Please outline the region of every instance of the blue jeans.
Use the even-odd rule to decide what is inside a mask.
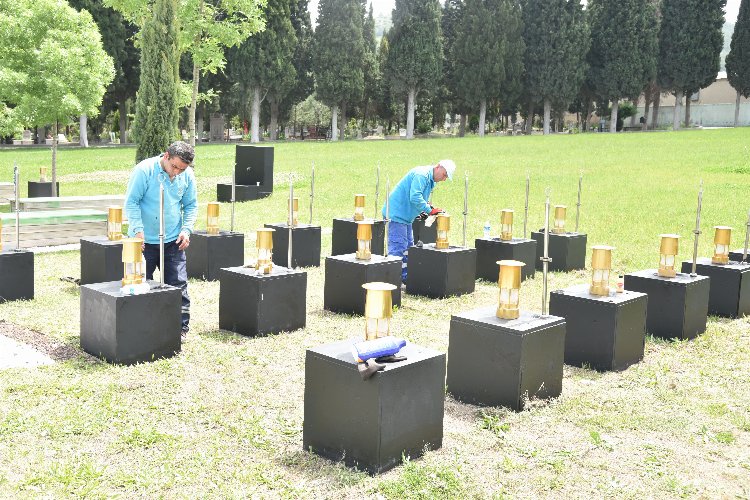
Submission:
[[[173,241],[164,245],[164,263],[165,269],[162,271],[164,275],[164,280],[166,284],[180,288],[182,291],[182,306],[181,310],[182,318],[182,329],[187,330],[189,326],[190,312],[190,299],[187,290],[187,282],[186,259],[185,252],[179,249],[177,244]],[[144,255],[146,262],[146,278],[152,281],[155,268],[159,267],[160,257],[158,244],[145,244]]]
[[[389,256],[397,256],[402,258],[402,282],[406,284],[407,276],[407,270],[408,248],[414,244],[413,238],[412,225],[390,221],[388,228],[388,252]]]

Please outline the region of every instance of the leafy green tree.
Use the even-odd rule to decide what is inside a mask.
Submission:
[[[346,103],[360,102],[364,86],[363,58],[365,54],[361,5],[358,0],[319,0],[317,26],[314,36],[314,47],[313,64],[315,76],[317,98],[332,108],[332,121],[331,140],[338,140],[338,131],[339,109],[341,112],[341,128],[343,140],[343,131],[346,124]]]
[[[661,7],[662,16],[659,43],[657,81],[662,90],[675,93],[675,106],[673,128],[677,131],[680,127],[680,109],[683,96],[691,94],[715,81],[720,65],[720,54],[723,44],[722,28],[724,21],[723,11],[727,0],[663,0]]]
[[[595,92],[603,101],[612,101],[610,121],[610,132],[616,132],[617,116],[620,99],[637,96],[656,73],[656,60],[658,44],[658,26],[653,3],[649,0],[592,0],[589,4],[589,10],[591,26],[591,37],[595,42],[591,46],[589,59],[590,63],[589,78]]]
[[[726,58],[726,66],[728,81],[737,92],[735,114],[735,127],[738,126],[739,119],[740,97],[750,98],[750,0],[742,0],[740,6],[739,12],[732,37],[729,53]]]
[[[395,95],[407,97],[406,138],[413,139],[416,96],[420,92],[434,92],[441,78],[443,57],[440,18],[441,11],[438,0],[396,0],[392,15],[393,25],[388,35],[390,46],[388,62],[391,90]]]
[[[52,153],[52,175],[53,197],[56,184],[57,123],[83,114],[96,115],[106,89],[114,75],[112,58],[103,50],[99,29],[87,11],[78,12],[62,0],[0,0],[0,45],[3,49],[3,55],[0,59],[0,131],[12,130],[19,126],[53,124],[54,130]]]
[[[314,91],[314,78],[312,64],[312,47],[313,33],[308,6],[308,0],[290,0],[291,16],[291,22],[294,29],[297,41],[292,62],[296,73],[294,84],[292,88],[286,95],[280,105],[280,114],[283,120],[287,119],[295,105],[306,100]]]
[[[363,45],[364,49],[363,66],[364,89],[362,107],[362,129],[366,126],[370,104],[378,94],[382,80],[380,68],[378,62],[378,48],[375,36],[375,24],[372,4],[370,4],[368,15],[364,18],[363,29]]]
[[[452,123],[455,115],[461,114],[461,125],[459,129],[459,136],[464,137],[466,115],[470,111],[470,107],[460,99],[457,86],[458,86],[456,75],[455,62],[453,57],[458,25],[463,7],[463,0],[446,0],[442,9],[441,22],[441,28],[443,40],[442,82],[439,92],[441,99],[446,102]]]
[[[378,66],[381,70],[381,83],[377,89],[376,100],[376,111],[379,117],[387,123],[386,129],[389,131],[392,123],[398,114],[398,105],[394,101],[388,85],[389,79],[388,68],[387,64],[389,49],[388,35],[384,35],[381,39],[378,49]]]
[[[585,77],[587,69],[586,57],[590,44],[590,30],[580,0],[525,0],[523,11],[525,50],[524,58],[525,80],[525,92],[531,103],[532,109],[529,120],[533,119],[533,105],[538,102],[544,106],[543,127],[544,134],[550,134],[550,119],[552,107],[566,109],[578,94]]]

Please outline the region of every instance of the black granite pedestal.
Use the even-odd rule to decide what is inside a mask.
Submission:
[[[132,364],[170,357],[181,351],[181,289],[149,280],[150,290],[144,294],[128,296],[120,294],[121,281],[108,282],[83,285],[80,289],[80,344],[83,350],[92,355],[116,364]]]
[[[52,190],[52,182],[28,181],[28,198],[49,197],[53,197]],[[59,186],[59,182],[56,182],[56,196],[60,196]]]
[[[292,263],[293,267],[319,267],[321,260],[321,227],[307,224],[299,224],[292,228]],[[273,241],[273,253],[272,258],[274,264],[282,266],[288,266],[288,254],[289,226],[285,223],[279,223],[277,224],[265,224],[265,228],[271,228],[275,230],[272,235]]]
[[[217,234],[209,234],[205,231],[195,231],[190,238],[190,244],[186,250],[187,277],[212,281],[218,280],[220,269],[229,267],[240,266],[244,263],[244,233],[230,232],[221,231]]]
[[[552,260],[548,268],[551,271],[559,271],[566,272],[585,268],[586,250],[587,235],[579,233],[571,233],[557,234],[550,232],[548,252],[549,256]],[[544,253],[544,230],[537,232],[532,232],[531,236],[536,242],[536,270],[542,270],[543,263],[540,259]]]
[[[744,248],[741,248],[734,251],[730,251],[729,253],[729,257],[730,261],[738,262],[742,262],[743,258]],[[750,249],[746,258],[746,261],[750,261]]]
[[[306,324],[306,296],[307,276],[305,272],[274,266],[270,274],[263,274],[250,267],[233,267],[220,270],[219,328],[250,336],[257,336],[304,328]]]
[[[668,339],[691,339],[704,332],[706,327],[709,300],[710,278],[703,276],[692,277],[688,274],[678,273],[674,278],[660,277],[655,269],[651,269],[624,275],[624,285],[626,290],[644,293],[648,295],[646,326],[647,332],[657,337]]]
[[[269,146],[243,145],[237,144],[235,150],[235,184],[249,185],[258,184],[264,188],[263,191],[272,192],[273,184],[274,147]]]
[[[235,186],[235,201],[238,202],[250,201],[271,196],[271,191],[265,191],[263,187],[259,185],[238,185]],[[220,183],[217,186],[217,201],[222,202],[231,202],[231,195],[232,185]]]
[[[407,357],[405,361],[387,364],[385,369],[366,381],[361,379],[351,352],[353,340],[346,340],[310,349],[306,351],[303,438],[303,448],[335,461],[343,460],[348,465],[375,474],[383,472],[401,463],[403,457],[415,458],[421,456],[425,449],[432,450],[442,447],[445,386],[445,354],[409,343],[398,353]]]
[[[713,264],[710,258],[698,258],[695,272],[699,275],[710,277],[710,288],[708,308],[709,314],[732,318],[738,317],[750,314],[750,264],[734,262],[724,265]],[[690,273],[692,268],[692,261],[683,261],[682,266],[682,273]]]
[[[497,283],[499,275],[499,266],[497,262],[501,260],[515,260],[524,262],[525,266],[521,268],[521,279],[533,278],[535,273],[536,248],[537,244],[535,240],[518,238],[508,241],[504,241],[498,238],[479,238],[475,240],[476,256],[476,278]]]
[[[586,366],[598,370],[620,370],[640,361],[644,354],[647,301],[647,294],[629,291],[619,293],[611,292],[609,296],[597,296],[589,294],[589,284],[584,284],[550,292],[549,313],[566,319],[565,364],[577,366]]]
[[[450,326],[447,373],[447,390],[458,400],[469,403],[490,406],[504,406],[521,411],[528,399],[545,399],[559,396],[562,389],[564,349],[565,345],[565,319],[554,316],[542,316],[523,311],[519,318],[511,320],[496,318],[496,305],[452,315]]]
[[[32,300],[34,297],[34,256],[33,252],[24,250],[18,251],[11,249],[0,251],[0,304],[7,301],[24,300]]]
[[[364,315],[366,290],[362,288],[363,284],[373,282],[383,282],[392,284],[397,287],[392,292],[392,305],[401,306],[401,278],[402,262],[401,258],[393,256],[385,257],[373,254],[370,260],[357,260],[354,254],[326,257],[325,263],[324,309],[340,313]]]
[[[413,239],[415,243],[420,241],[424,244],[435,243],[437,236],[437,223],[433,222],[430,226],[426,226],[424,220],[417,219],[412,223]]]
[[[122,240],[117,240],[113,241],[104,236],[95,236],[93,237],[83,237],[80,241],[80,255],[81,277],[80,284],[102,283],[106,282],[115,281],[123,277],[122,249]]]
[[[357,224],[352,218],[346,219],[333,219],[332,230],[332,256],[354,253],[357,251]],[[384,255],[385,222],[382,220],[369,220],[373,223],[372,228],[371,253],[375,254]]]
[[[434,244],[428,244],[421,247],[413,246],[408,249],[408,274],[406,286],[407,293],[415,295],[421,295],[433,298],[441,298],[454,295],[461,295],[471,293],[475,290],[476,268],[476,249],[452,246],[447,249],[437,249]]]

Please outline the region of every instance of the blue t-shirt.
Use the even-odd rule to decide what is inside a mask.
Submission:
[[[389,216],[392,221],[410,225],[421,212],[430,212],[431,208],[428,202],[431,193],[435,185],[432,166],[418,166],[409,171],[399,182],[395,187],[389,198]],[[383,217],[386,217],[384,204],[382,211]]]

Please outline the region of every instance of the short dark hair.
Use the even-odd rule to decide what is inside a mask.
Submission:
[[[192,164],[195,156],[194,148],[189,144],[183,141],[178,141],[171,143],[166,152],[169,154],[170,158],[174,156],[178,157],[188,164]]]

